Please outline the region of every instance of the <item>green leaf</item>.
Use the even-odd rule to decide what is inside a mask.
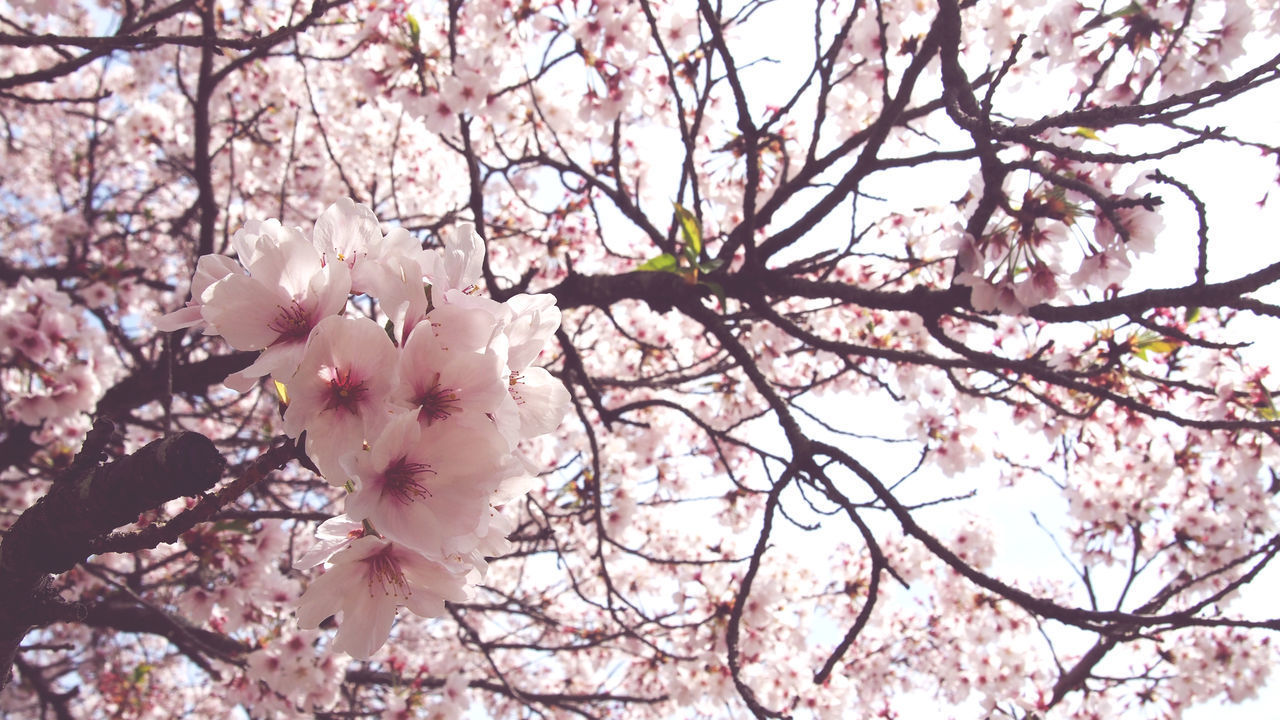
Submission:
[[[1264,420],[1273,421],[1280,419],[1280,413],[1277,413],[1274,401],[1274,397],[1264,384],[1259,380],[1255,380],[1254,385],[1256,389],[1256,396],[1258,399],[1255,403],[1255,410]]]
[[[698,252],[690,245],[686,244],[683,248],[682,254],[688,262],[689,266],[694,266],[698,265]]]
[[[724,289],[719,283],[712,281],[703,281],[701,284],[709,288],[718,300],[721,312],[725,311],[726,303],[726,295]]]
[[[1072,134],[1092,140],[1100,140],[1100,138],[1096,131],[1090,128],[1084,127],[1077,127],[1072,133]]]
[[[221,520],[213,524],[212,529],[216,532],[233,532],[245,535],[250,535],[254,534],[253,526],[251,521],[246,519]]]
[[[676,202],[674,206],[676,217],[680,225],[686,248],[692,248],[691,262],[702,250],[702,240],[701,231],[695,216],[680,204]]]
[[[1129,337],[1130,352],[1144,361],[1148,359],[1148,352],[1164,355],[1168,354],[1177,349],[1180,343],[1173,339],[1161,335],[1152,331],[1144,331]]]
[[[675,272],[678,264],[676,257],[668,253],[664,253],[648,260],[635,269],[639,271]]]
[[[1115,12],[1110,15],[1111,18],[1122,18],[1137,15],[1143,13],[1143,8],[1137,1],[1131,1],[1127,6]]]
[[[282,406],[288,407],[289,402],[289,398],[286,386],[278,380],[273,379],[276,392]]]
[[[699,271],[705,273],[710,273],[716,271],[725,264],[725,260],[717,258],[698,264]]]
[[[413,42],[414,47],[419,47],[420,44],[421,30],[419,23],[412,15],[407,14],[406,19],[409,29],[410,36]]]

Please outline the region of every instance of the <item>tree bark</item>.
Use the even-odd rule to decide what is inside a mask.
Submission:
[[[219,481],[226,463],[210,439],[193,432],[182,432],[153,442],[132,454],[104,465],[78,461],[37,503],[22,514],[0,541],[0,690],[6,685],[19,643],[31,628],[75,613],[51,586],[52,575],[64,572],[89,556],[91,540],[135,519],[142,513],[174,498],[201,494]]]

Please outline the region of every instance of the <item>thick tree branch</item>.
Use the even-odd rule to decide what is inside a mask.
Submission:
[[[139,514],[177,497],[196,495],[213,486],[221,476],[226,462],[210,440],[198,433],[184,432],[153,442],[133,454],[103,466],[74,468],[54,484],[49,493],[19,517],[0,542],[0,671],[6,684],[15,650],[29,628],[46,620],[58,595],[47,586],[47,574],[63,572],[88,557],[92,538],[136,520]]]

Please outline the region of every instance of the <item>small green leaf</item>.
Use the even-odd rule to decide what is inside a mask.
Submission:
[[[675,210],[676,217],[680,225],[686,248],[692,248],[692,259],[702,252],[702,240],[701,231],[696,218],[692,213],[677,202],[673,203]]]
[[[1161,335],[1155,332],[1147,330],[1131,336],[1127,341],[1130,347],[1130,352],[1144,361],[1148,359],[1148,352],[1164,355],[1171,353],[1178,348],[1180,343],[1175,340]]]
[[[718,300],[721,312],[725,311],[726,303],[726,295],[724,289],[719,283],[712,281],[703,281],[701,284],[709,288]]]
[[[213,524],[212,529],[216,532],[233,532],[245,535],[252,535],[254,533],[251,521],[246,519],[236,519],[232,520],[225,520],[219,521]]]
[[[715,271],[724,265],[725,261],[722,259],[717,258],[698,264],[698,269],[704,273],[710,273]]]
[[[692,245],[686,244],[683,248],[682,254],[688,262],[689,266],[696,266],[698,263],[698,252],[694,249]]]
[[[1264,419],[1270,421],[1274,421],[1280,418],[1280,413],[1278,413],[1274,403],[1274,399],[1270,392],[1260,381],[1256,381],[1255,385],[1257,389],[1256,399],[1253,404],[1256,412]]]
[[[289,398],[286,386],[278,380],[273,379],[276,392],[282,406],[288,407],[289,402]]]
[[[1090,128],[1084,127],[1077,127],[1072,133],[1072,134],[1092,140],[1100,140],[1100,138],[1096,131]]]
[[[678,264],[676,257],[666,252],[647,261],[635,269],[639,271],[674,272]]]
[[[1143,8],[1137,1],[1131,1],[1127,6],[1115,12],[1110,15],[1111,18],[1122,18],[1137,15],[1143,13]]]
[[[410,36],[413,42],[414,47],[420,46],[421,29],[417,20],[411,15],[406,14],[406,19],[409,29]]]

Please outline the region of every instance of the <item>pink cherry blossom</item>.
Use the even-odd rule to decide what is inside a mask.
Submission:
[[[239,267],[232,258],[221,255],[207,255],[201,257],[197,262],[196,270],[191,282],[190,290],[192,298],[184,307],[157,319],[155,323],[156,328],[162,331],[174,331],[181,328],[205,325],[208,321],[203,315],[203,295],[210,285],[238,271]],[[217,334],[216,328],[212,328],[207,331],[211,334]]]
[[[362,521],[343,514],[329,519],[317,526],[315,534],[316,542],[311,548],[294,562],[294,567],[301,570],[309,569],[327,561],[335,554],[345,548],[352,542],[366,534]]]
[[[466,336],[478,337],[492,332],[491,319],[483,312],[451,313],[450,323],[421,323],[412,331],[400,354],[398,382],[392,401],[413,411],[423,428],[452,423],[467,425],[479,431],[492,430],[491,414],[497,411],[505,396],[502,361],[496,352],[481,348],[479,352],[466,349]],[[482,323],[473,329],[458,329],[459,325],[473,321]],[[437,336],[438,326],[445,337]]]
[[[335,315],[345,306],[351,284],[344,266],[323,265],[320,257],[298,230],[284,227],[275,221],[248,225],[236,235],[236,244],[249,275],[232,272],[211,284],[202,294],[201,316],[234,347],[243,350],[264,350],[251,366],[227,379],[229,386],[244,392],[259,377],[270,374],[278,378],[291,376],[297,366],[311,330],[324,318]]]
[[[1084,720],[1266,715],[1275,704],[1277,651],[1270,591],[1280,546],[1280,388],[1274,371],[1279,258],[1266,233],[1280,223],[1273,115],[1280,0],[695,3],[673,0],[165,4],[10,1],[0,39],[0,407],[0,681],[3,718],[592,717],[985,717]],[[213,447],[206,464],[154,450],[200,436]],[[198,474],[210,490],[176,498]]]
[[[299,626],[305,629],[315,629],[327,616],[342,613],[334,648],[360,659],[368,659],[386,642],[398,608],[403,606],[421,617],[434,617],[444,614],[446,601],[460,602],[467,599],[463,575],[455,568],[427,559],[408,549],[372,536],[367,536],[355,540],[346,548],[331,558],[331,565],[325,573],[311,582],[299,601],[297,613]]]
[[[286,383],[291,400],[284,417],[284,430],[293,438],[307,432],[306,450],[332,484],[340,485],[347,481],[341,469],[340,459],[344,454],[359,450],[389,419],[386,403],[395,384],[397,351],[385,331],[370,319],[330,316],[321,321],[311,333],[296,373]]]
[[[519,294],[508,299],[505,304],[511,313],[502,328],[506,341],[507,366],[513,371],[523,370],[534,361],[561,325],[561,312],[555,305],[555,297],[544,294],[533,295]]]
[[[414,412],[401,414],[384,428],[368,452],[355,453],[347,462],[348,473],[356,482],[356,490],[347,497],[346,515],[369,520],[385,537],[435,558],[474,546],[469,536],[479,525],[494,492],[509,473],[504,457],[510,453],[495,429],[465,429],[448,426],[422,428]]]
[[[1082,261],[1080,266],[1071,278],[1074,285],[1078,287],[1105,287],[1121,283],[1129,275],[1131,264],[1122,248],[1109,248],[1089,255]]]
[[[983,312],[998,312],[1010,314],[1018,314],[1027,308],[1020,302],[1011,283],[1006,281],[995,283],[970,275],[958,275],[956,279],[957,284],[967,285],[972,288],[971,301],[974,309]]]
[[[466,291],[479,282],[485,250],[483,241],[475,231],[473,223],[464,222],[457,225],[453,234],[445,238],[443,250],[432,267],[427,269],[427,273],[433,287],[441,298],[446,298],[452,291]]]
[[[570,407],[571,397],[563,384],[542,367],[533,366],[520,371],[511,373],[508,385],[508,399],[500,416],[499,425],[507,431],[509,437],[529,438],[551,432],[559,427]]]
[[[368,206],[343,198],[328,207],[316,221],[312,236],[316,248],[322,255],[326,264],[344,264],[351,272],[351,292],[355,294],[381,293],[398,273],[397,265],[407,259],[416,259],[422,248],[401,230],[384,237],[378,219]]]

